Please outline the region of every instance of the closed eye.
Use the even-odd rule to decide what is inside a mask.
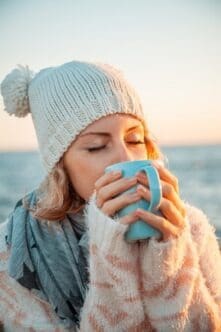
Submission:
[[[92,147],[87,149],[89,153],[90,152],[95,152],[103,149],[107,146],[105,145],[101,145],[103,146],[96,147]],[[127,142],[127,144],[139,145],[139,144],[141,145],[146,143],[143,141],[134,141],[132,142]]]
[[[136,144],[134,145],[139,144],[144,144],[146,142],[142,141],[136,141],[134,142],[127,142],[130,144]]]
[[[87,150],[90,152],[98,151],[106,147],[106,145],[103,145],[103,146],[88,148]]]

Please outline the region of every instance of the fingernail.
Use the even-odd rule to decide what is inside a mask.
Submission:
[[[143,210],[142,212],[142,209],[138,208],[139,209],[136,209],[135,213],[139,215],[142,214]]]
[[[147,192],[147,190],[144,186],[140,185],[139,186],[138,184],[137,189],[144,192]]]
[[[121,172],[120,170],[116,171],[113,171],[112,174],[114,176],[118,176],[122,173]]]

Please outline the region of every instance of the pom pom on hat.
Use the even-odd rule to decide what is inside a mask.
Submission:
[[[18,68],[16,68],[9,73],[1,83],[1,91],[3,98],[5,106],[5,110],[11,115],[13,114],[18,117],[25,117],[30,111],[28,92],[28,89],[30,82],[34,76],[34,72],[30,70],[28,66],[24,66],[18,65]]]

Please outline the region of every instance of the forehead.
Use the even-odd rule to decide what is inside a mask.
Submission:
[[[92,131],[100,131],[111,132],[119,129],[123,130],[127,130],[128,128],[137,126],[142,128],[143,127],[142,122],[138,119],[130,115],[122,114],[112,114],[114,115],[109,115],[97,120],[91,124],[84,130],[82,132],[79,136],[88,133]]]

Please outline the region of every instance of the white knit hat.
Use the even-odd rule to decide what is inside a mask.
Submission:
[[[144,117],[140,100],[134,89],[129,84],[125,79],[120,71],[107,64],[92,63],[76,61],[72,61],[57,67],[46,68],[42,70],[34,76],[33,72],[27,67],[19,66],[6,76],[1,85],[1,91],[4,101],[6,111],[19,117],[22,117],[31,112],[44,165],[49,173],[78,134],[94,121],[104,116],[116,113],[127,113],[135,116],[143,121]]]

